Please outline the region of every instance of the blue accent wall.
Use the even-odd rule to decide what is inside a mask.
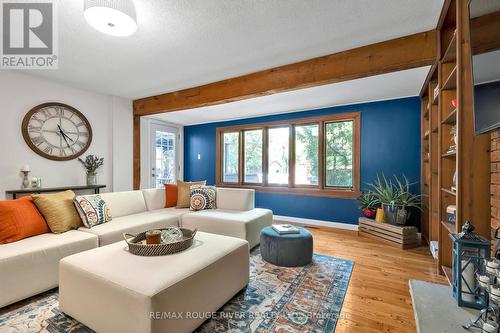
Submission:
[[[416,97],[343,106],[307,111],[221,122],[190,126],[184,127],[184,179],[189,180],[207,180],[207,184],[214,184],[216,175],[216,128],[219,127],[325,115],[349,112],[361,112],[361,184],[374,181],[377,175],[383,173],[388,176],[405,174],[411,181],[420,181],[420,99]],[[357,219],[360,215],[355,199],[326,198],[310,196],[262,193],[256,192],[256,206],[273,210],[275,215],[281,215],[353,224],[357,224]],[[201,153],[201,159],[196,158]]]

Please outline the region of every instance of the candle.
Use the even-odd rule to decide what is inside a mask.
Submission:
[[[161,240],[161,231],[159,230],[150,230],[146,232],[146,244],[160,244]]]
[[[496,333],[497,331],[498,325],[496,323],[492,322],[484,322],[482,328],[483,332],[492,333]]]
[[[474,265],[470,263],[467,265],[468,261],[469,260],[462,260],[462,267],[465,267],[466,264],[467,266],[463,271],[462,274],[462,299],[469,302],[474,302],[475,298],[473,294],[473,290],[475,289]]]
[[[28,165],[23,165],[23,167],[21,169],[22,172],[30,172],[30,166]]]

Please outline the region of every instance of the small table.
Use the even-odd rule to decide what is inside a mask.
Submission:
[[[313,237],[309,231],[301,227],[295,227],[299,229],[299,233],[293,234],[280,234],[273,229],[271,225],[261,230],[260,240],[261,254],[264,260],[274,265],[288,267],[295,267],[307,265],[312,261],[313,251]]]
[[[42,188],[31,188],[12,190],[7,190],[4,192],[8,195],[12,195],[12,199],[16,199],[18,195],[27,194],[31,194],[35,193],[35,194],[55,192],[59,192],[69,190],[93,190],[95,194],[99,194],[101,189],[106,187],[106,185],[84,185],[80,186],[68,186],[64,187]]]

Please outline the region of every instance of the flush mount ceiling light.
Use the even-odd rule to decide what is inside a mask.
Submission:
[[[84,0],[84,16],[87,22],[94,28],[104,33],[115,36],[128,36],[133,34],[137,29],[136,10],[132,0]]]

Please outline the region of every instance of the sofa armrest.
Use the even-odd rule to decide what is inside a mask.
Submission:
[[[241,211],[246,211],[251,210],[255,208],[255,191],[252,189],[226,188],[217,188],[217,195],[216,200],[218,209],[234,210]]]

